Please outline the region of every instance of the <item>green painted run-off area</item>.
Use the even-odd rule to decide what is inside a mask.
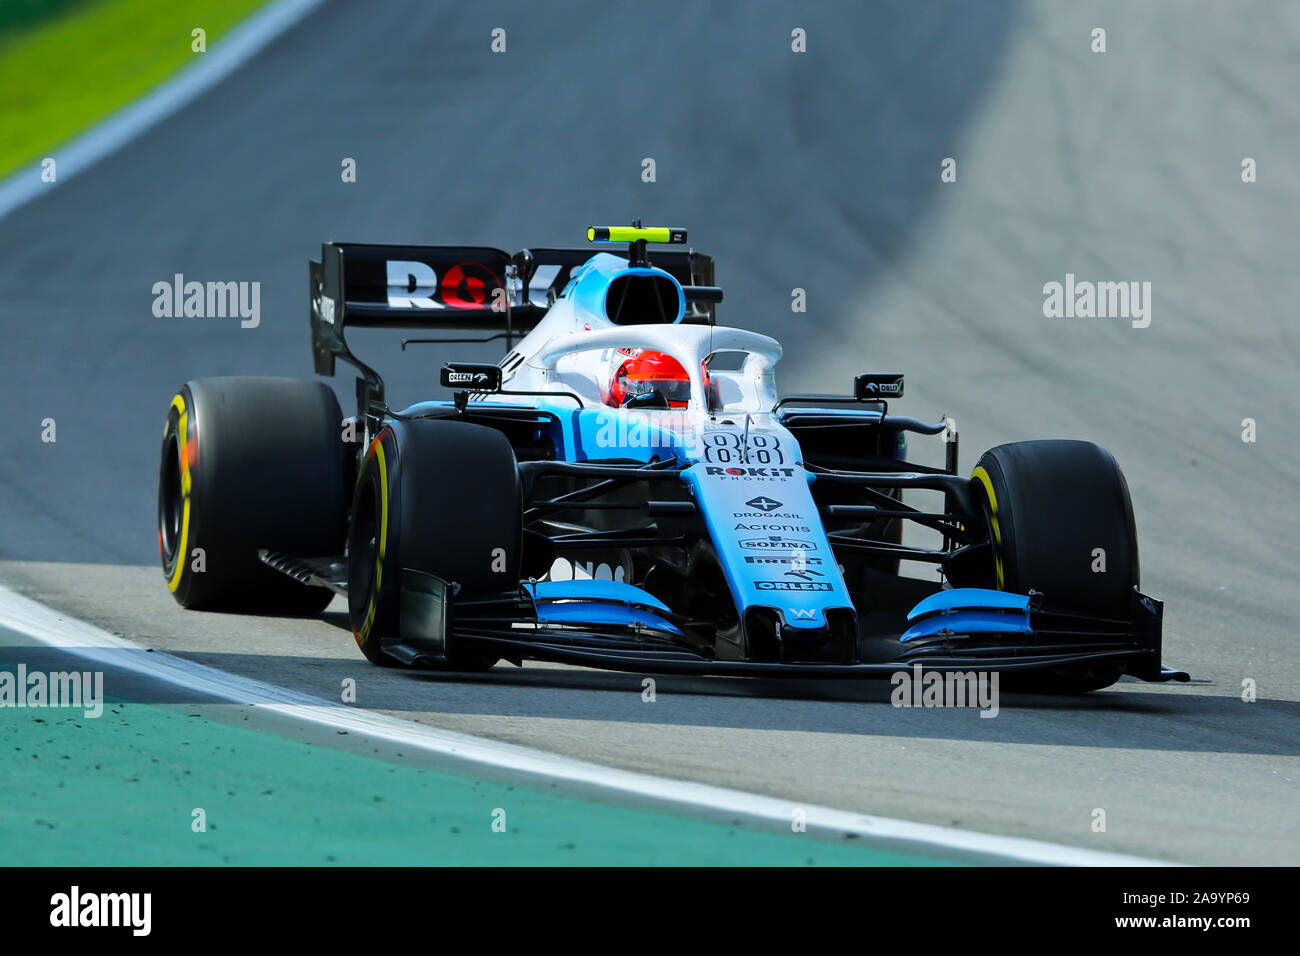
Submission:
[[[0,866],[27,865],[904,865],[944,862],[878,850],[854,840],[829,841],[813,834],[783,834],[670,813],[576,799],[534,787],[514,786],[306,743],[167,706],[115,700],[110,692],[101,717],[88,719],[79,710],[0,707],[0,766],[4,767],[0,820]],[[207,832],[193,832],[194,809],[205,811]],[[498,810],[504,811],[504,833],[492,827]],[[0,670],[16,673],[17,663],[0,660]],[[68,658],[69,670],[82,664]]]

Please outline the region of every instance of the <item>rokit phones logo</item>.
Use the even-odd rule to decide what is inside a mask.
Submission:
[[[793,477],[795,473],[795,469],[788,467],[761,467],[749,466],[745,467],[737,466],[726,467],[718,466],[705,466],[705,476],[727,480],[750,481],[773,481]]]
[[[387,304],[389,308],[441,309],[445,308],[470,309],[485,308],[497,312],[505,312],[507,307],[506,291],[499,277],[483,263],[466,262],[453,265],[440,278],[431,265],[420,261],[388,260],[385,264],[387,279]]]

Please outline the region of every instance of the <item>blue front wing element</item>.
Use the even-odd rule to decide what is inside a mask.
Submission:
[[[529,583],[523,586],[533,600],[538,624],[589,627],[595,629],[609,628],[650,629],[680,636],[682,632],[662,615],[670,613],[669,608],[651,594],[629,584],[606,580],[572,580]]]
[[[1029,596],[978,588],[957,588],[938,592],[922,600],[908,613],[908,619],[915,622],[899,639],[903,643],[920,638],[951,635],[998,634],[1028,635],[1033,633],[1029,620]]]

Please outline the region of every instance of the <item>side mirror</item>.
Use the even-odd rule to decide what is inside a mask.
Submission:
[[[855,377],[854,398],[859,401],[865,401],[878,399],[901,398],[904,392],[904,373],[864,373]]]
[[[500,390],[502,383],[502,370],[498,365],[481,364],[449,363],[441,368],[440,380],[443,387],[465,389],[476,392],[495,392]]]

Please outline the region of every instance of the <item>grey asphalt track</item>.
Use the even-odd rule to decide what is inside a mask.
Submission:
[[[0,580],[116,632],[235,671],[325,695],[355,676],[362,706],[600,762],[868,812],[1188,862],[1300,863],[1300,670],[1296,666],[1300,549],[1298,364],[1300,112],[1295,105],[1300,9],[1293,4],[652,4],[633,7],[334,0],[223,84],[122,151],[0,222]],[[846,388],[858,370],[906,370],[909,414],[955,417],[967,467],[989,445],[1026,438],[1081,437],[1104,443],[1124,465],[1138,514],[1144,589],[1166,600],[1166,657],[1198,678],[1192,686],[1125,684],[1079,699],[1004,696],[1002,714],[889,708],[887,687],[660,679],[656,703],[642,703],[638,677],[532,665],[459,681],[366,667],[340,620],[261,619],[179,612],[159,579],[154,532],[156,461],[165,406],[176,386],[193,377],[236,373],[310,376],[305,264],[323,239],[535,245],[574,245],[588,224],[636,218],[689,227],[694,245],[717,256],[723,321],[776,335],[786,343],[785,390]],[[242,330],[236,320],[153,318],[151,286],[179,272],[192,279],[261,281],[262,324]],[[1152,282],[1151,323],[1043,317],[1043,285],[1070,274],[1086,280]],[[395,402],[423,397],[436,371],[434,356],[357,339],[357,350],[384,370]],[[489,52],[492,28],[507,29],[507,53]],[[808,53],[790,52],[792,28],[807,29]],[[807,289],[808,313],[790,312],[792,288]],[[342,158],[357,159],[358,182],[340,182]],[[1092,28],[1106,28],[1108,52],[1090,52]],[[940,183],[942,158],[957,159],[957,182]],[[1242,183],[1242,158],[1257,160],[1258,182]],[[655,158],[657,182],[641,182],[642,158]],[[44,418],[57,420],[57,442],[40,442]],[[1256,420],[1257,441],[1242,442],[1244,418]],[[1242,701],[1243,681],[1255,681],[1258,700]]]

